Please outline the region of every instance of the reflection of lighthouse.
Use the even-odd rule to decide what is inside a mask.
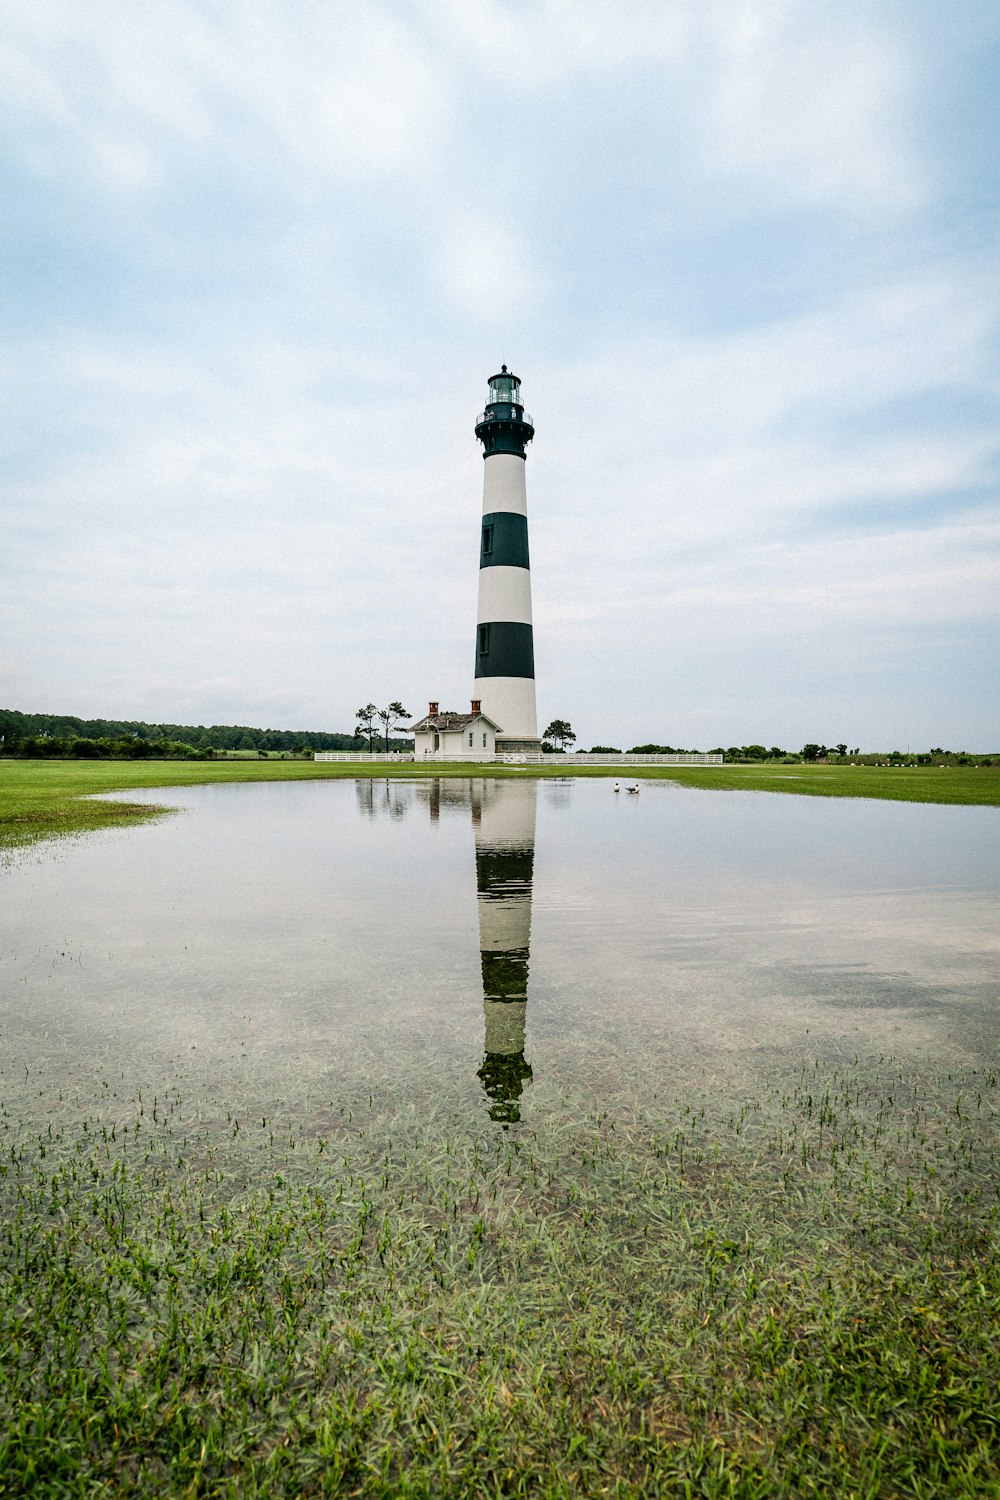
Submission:
[[[492,1103],[490,1114],[494,1120],[509,1122],[519,1120],[519,1100],[525,1083],[533,1074],[524,1057],[537,783],[533,780],[499,781],[476,779],[472,784],[472,809],[476,851],[477,887],[485,1019],[485,1056],[478,1074]]]

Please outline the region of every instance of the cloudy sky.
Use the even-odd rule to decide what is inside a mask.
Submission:
[[[873,748],[999,747],[997,434],[1000,307],[1000,8],[991,0],[613,0],[143,0],[10,0],[0,5],[0,199],[3,217],[3,512],[0,533],[0,707],[157,720],[345,730],[365,701],[463,706],[471,694],[482,460],[472,431],[488,377],[504,360],[519,373],[538,434],[527,458],[540,716],[569,718],[585,745],[847,742]]]

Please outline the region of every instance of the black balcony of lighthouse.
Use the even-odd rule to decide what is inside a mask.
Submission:
[[[526,445],[535,436],[531,418],[524,411],[520,390],[521,381],[503,365],[500,373],[489,378],[489,399],[483,413],[479,415],[475,429],[476,436],[484,445],[484,459],[496,453],[509,453],[524,458]]]

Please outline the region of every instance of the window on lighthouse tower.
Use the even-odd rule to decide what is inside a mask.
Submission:
[[[488,624],[481,624],[479,627],[479,640],[478,649],[481,656],[489,654],[489,643],[490,637]]]

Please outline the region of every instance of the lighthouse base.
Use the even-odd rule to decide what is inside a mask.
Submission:
[[[541,740],[537,738],[517,738],[502,736],[496,736],[496,755],[541,755]]]

